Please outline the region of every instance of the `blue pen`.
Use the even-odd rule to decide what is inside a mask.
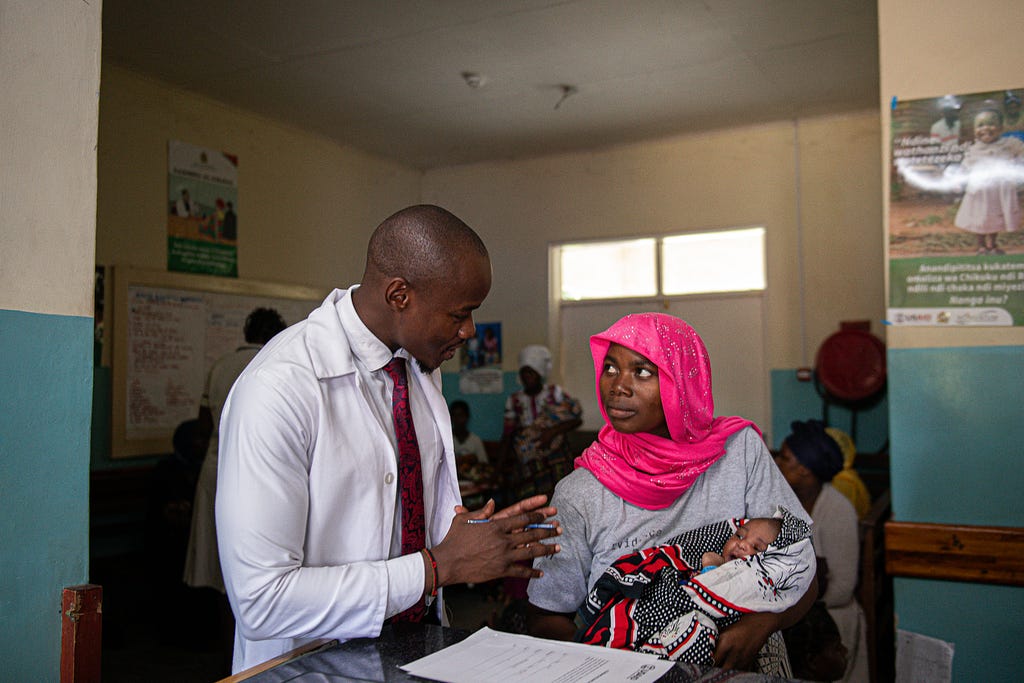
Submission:
[[[523,529],[530,530],[538,529],[549,530],[553,530],[557,527],[553,524],[547,523],[537,523],[533,524],[527,524]],[[489,519],[473,519],[467,520],[467,524],[477,524],[488,523],[492,520],[488,518]]]

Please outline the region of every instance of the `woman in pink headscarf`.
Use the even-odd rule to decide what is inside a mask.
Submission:
[[[623,555],[663,543],[683,530],[700,527],[721,519],[771,516],[778,505],[797,512],[809,523],[799,501],[773,462],[755,424],[739,417],[715,417],[709,357],[701,339],[687,323],[668,314],[647,313],[627,315],[591,340],[600,408],[606,423],[593,444],[575,461],[576,469],[557,485],[552,502],[559,512],[561,552],[535,563],[544,575],[529,584],[531,634],[570,641],[575,633],[574,614],[605,569]],[[818,588],[814,582],[796,606],[782,613],[750,613],[720,633],[714,661],[723,668],[747,668],[753,665],[784,672],[787,665],[779,636],[772,639],[771,652],[757,653],[775,632],[796,622],[812,604]]]

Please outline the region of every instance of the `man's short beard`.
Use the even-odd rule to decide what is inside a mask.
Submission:
[[[438,367],[431,367],[427,364],[422,361],[418,359],[414,359],[416,365],[422,374],[431,375]]]

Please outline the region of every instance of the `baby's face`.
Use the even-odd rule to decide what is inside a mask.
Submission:
[[[980,113],[976,116],[974,124],[975,132],[975,138],[984,143],[992,143],[1000,137],[1002,130],[1002,126],[999,120],[999,116],[993,112],[986,111]]]
[[[775,540],[778,534],[772,524],[763,520],[751,519],[744,525],[738,528],[734,535],[729,538],[724,545],[722,555],[725,561],[749,557],[753,554],[765,551],[770,543]]]

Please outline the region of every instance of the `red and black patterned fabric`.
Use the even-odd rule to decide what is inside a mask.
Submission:
[[[580,610],[583,626],[576,639],[584,643],[657,654],[661,658],[711,665],[719,631],[749,612],[781,612],[795,604],[804,593],[814,575],[815,564],[809,526],[780,507],[776,517],[782,518],[782,531],[766,552],[730,562],[705,573],[699,573],[701,555],[707,551],[720,552],[724,543],[746,519],[734,519],[712,524],[683,533],[664,544],[625,555],[611,565],[599,579]]]

